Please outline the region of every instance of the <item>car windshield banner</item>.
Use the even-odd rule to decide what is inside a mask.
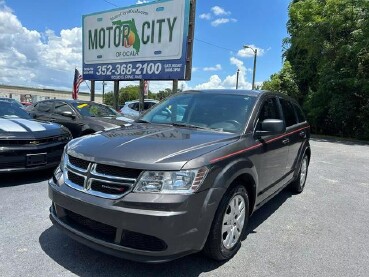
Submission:
[[[83,16],[83,79],[88,80],[138,80],[142,79],[161,80],[186,80],[186,67],[190,6],[190,0],[163,0],[97,13]]]

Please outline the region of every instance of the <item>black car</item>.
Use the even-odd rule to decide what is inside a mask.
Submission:
[[[49,182],[49,196],[52,200],[50,217],[54,224],[73,238],[91,247],[107,253],[134,260],[148,262],[164,262],[201,250],[213,259],[220,260],[229,259],[236,253],[247,234],[246,227],[251,214],[288,185],[296,193],[302,192],[305,186],[311,153],[309,144],[310,128],[300,107],[295,101],[285,95],[263,91],[221,90],[185,91],[162,101],[129,126],[74,140],[66,146],[62,161]]]
[[[89,101],[73,100],[62,100],[55,99],[49,100],[40,101],[27,108],[28,113],[34,118],[39,120],[59,123],[68,128],[71,132],[74,138],[100,131],[124,125],[126,122],[122,120],[119,120],[120,114],[112,109],[108,106]]]
[[[32,119],[22,108],[7,101],[0,100],[0,173],[8,172],[23,171],[56,167],[60,162],[64,147],[71,138],[70,132],[64,127],[58,124],[50,123],[38,122]]]

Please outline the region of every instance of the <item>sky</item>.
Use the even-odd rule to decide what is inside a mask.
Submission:
[[[271,74],[278,72],[282,66],[282,40],[287,36],[286,25],[288,18],[288,5],[291,0],[197,0],[196,5],[195,38],[193,49],[193,60],[192,77],[190,81],[179,81],[179,87],[183,89],[236,88],[236,73],[239,68],[239,89],[251,89],[254,54],[251,49],[245,49],[243,45],[248,45],[258,50],[256,74],[256,84],[260,84],[269,78]],[[75,67],[82,71],[82,16],[88,14],[126,7],[148,1],[126,0],[81,0],[77,1],[67,0],[60,1],[56,0],[0,0],[0,84],[41,88],[50,88],[71,91]],[[172,81],[150,81],[150,91],[157,92],[163,89],[172,87]],[[120,88],[129,85],[138,85],[138,81],[121,81]],[[102,93],[102,82],[96,82],[96,93]],[[109,81],[104,91],[111,91],[114,83]],[[88,86],[83,82],[80,87],[80,91],[88,91]]]

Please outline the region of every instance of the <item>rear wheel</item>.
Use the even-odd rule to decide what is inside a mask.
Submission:
[[[222,199],[217,211],[206,243],[204,249],[204,253],[211,258],[219,261],[229,259],[237,252],[241,245],[241,241],[244,237],[245,231],[249,216],[249,200],[246,189],[241,185],[236,185],[224,195],[223,199]]]
[[[308,172],[308,165],[309,161],[308,160],[308,156],[305,154],[301,161],[300,166],[299,173],[296,179],[296,180],[293,181],[290,186],[291,190],[296,193],[301,193],[304,189]]]

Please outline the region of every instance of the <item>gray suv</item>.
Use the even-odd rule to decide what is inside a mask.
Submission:
[[[185,91],[168,98],[154,107],[129,126],[97,133],[73,140],[66,146],[62,160],[49,183],[49,196],[52,201],[50,216],[53,223],[71,237],[97,250],[128,259],[145,262],[164,262],[203,250],[206,255],[217,260],[227,260],[236,253],[246,235],[246,226],[252,213],[288,185],[296,193],[302,192],[305,185],[311,153],[309,144],[310,130],[302,110],[296,102],[285,95],[262,91],[220,90]]]

